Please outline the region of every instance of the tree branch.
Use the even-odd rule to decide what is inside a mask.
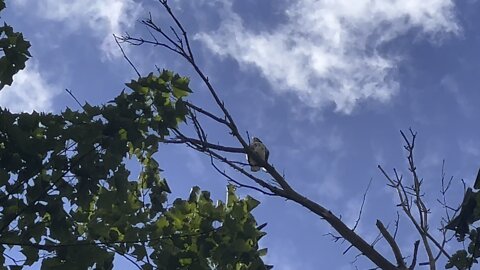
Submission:
[[[383,236],[390,246],[393,252],[397,262],[398,268],[402,269],[406,269],[407,268],[404,261],[404,258],[395,240],[394,239],[384,226],[382,222],[381,221],[377,219],[376,224],[376,225],[380,232]]]
[[[416,240],[414,244],[414,248],[413,257],[411,264],[409,267],[409,270],[413,270],[415,268],[416,264],[418,251],[420,240]]]
[[[224,148],[221,145],[209,144],[200,136],[197,141],[187,137],[179,136],[181,140],[188,146],[198,151],[210,155],[212,159],[216,159],[228,165],[263,188],[268,190],[272,193],[295,202],[308,209],[327,221],[340,235],[348,241],[380,268],[390,270],[397,269],[397,268],[338,218],[324,207],[301,195],[292,188],[285,179],[285,177],[276,170],[272,164],[262,161],[250,147],[248,142],[241,134],[232,116],[205,74],[202,71],[195,61],[189,42],[187,33],[169,6],[166,0],[159,0],[170,16],[181,33],[181,38],[173,28],[173,37],[169,37],[166,33],[151,20],[143,22],[163,37],[167,43],[163,44],[156,40],[149,42],[139,38],[125,37],[125,41],[130,41],[140,43],[147,43],[155,45],[160,45],[182,56],[192,67],[203,82],[216,104],[223,114],[222,118],[190,104],[186,106],[200,113],[229,128],[229,133],[234,136],[241,146],[242,152],[251,157],[258,162],[281,188],[272,185],[248,172],[216,151],[228,150],[227,152],[241,151],[238,149]],[[223,175],[224,171],[216,170]],[[231,180],[234,178],[228,177],[227,179]],[[177,132],[177,136],[182,134]]]

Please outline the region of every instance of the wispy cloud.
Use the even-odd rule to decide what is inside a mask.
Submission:
[[[453,96],[455,100],[460,111],[466,116],[473,117],[477,116],[476,110],[476,106],[472,105],[472,100],[468,98],[465,93],[468,91],[461,90],[458,82],[458,78],[457,80],[454,75],[449,74],[445,76],[441,79],[440,84],[445,90]]]
[[[475,157],[476,158],[480,157],[480,141],[472,139],[462,139],[458,141],[460,149],[464,154]]]
[[[339,168],[342,164],[342,158],[347,154],[347,150],[343,135],[339,130],[333,127],[327,131],[321,132],[311,132],[308,130],[297,129],[293,127],[289,129],[289,134],[293,139],[294,144],[289,145],[284,151],[286,151],[284,156],[288,156],[292,160],[303,160],[302,168],[302,173],[309,172],[314,172],[314,175],[322,175],[319,179],[310,179],[304,182],[307,189],[312,192],[313,196],[334,201],[340,199],[344,194],[345,189],[342,183],[339,179]],[[305,176],[299,176],[300,179]],[[306,155],[309,158],[305,159]]]
[[[205,45],[218,55],[234,57],[241,65],[254,65],[272,85],[274,90],[285,91],[293,91],[307,104],[314,107],[321,108],[333,103],[337,112],[350,113],[358,102],[368,99],[386,102],[398,91],[399,85],[395,78],[396,65],[401,58],[397,55],[387,55],[379,52],[380,47],[414,29],[419,31],[419,37],[426,36],[438,41],[447,34],[455,34],[461,31],[454,18],[454,3],[450,0],[437,0],[417,1],[413,0],[371,1],[351,1],[347,0],[329,1],[308,0],[292,1],[286,10],[287,19],[284,23],[269,31],[260,33],[254,29],[246,28],[240,15],[233,11],[231,0],[223,0],[223,8],[220,12],[223,20],[219,29],[211,33],[204,32],[197,34],[196,38],[203,41]]]
[[[324,176],[326,177],[323,177],[322,181],[317,183],[313,183],[310,185],[312,189],[314,189],[318,195],[318,197],[327,199],[336,200],[340,199],[344,195],[344,191],[340,181],[339,181],[338,177],[328,176]]]
[[[0,93],[0,106],[14,112],[21,112],[23,111],[30,112],[34,110],[39,111],[51,111],[52,107],[53,97],[60,93],[61,89],[48,82],[41,74],[37,64],[33,60],[29,60],[26,68],[15,75],[12,86],[5,87]]]
[[[102,40],[100,47],[107,57],[112,57],[119,56],[120,53],[113,39],[112,34],[120,34],[132,28],[142,9],[141,5],[137,2],[133,0],[104,0],[100,1],[92,0],[50,0],[38,1],[34,4],[22,0],[15,3],[25,8],[36,10],[36,15],[45,19],[62,22],[72,33],[77,32],[80,28],[88,28],[88,32],[82,29],[82,32],[90,34]]]

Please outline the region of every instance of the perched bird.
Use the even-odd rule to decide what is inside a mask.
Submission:
[[[247,155],[247,160],[251,167],[251,171],[256,172],[260,170],[261,166],[258,166],[264,163],[268,162],[269,152],[265,145],[263,144],[261,140],[255,137],[253,137],[251,144],[249,145],[250,149],[264,162],[257,162],[254,158]]]
[[[455,231],[457,237],[462,241],[467,233],[468,234],[470,230],[469,226],[475,222],[480,219],[478,213],[478,209],[480,206],[477,202],[480,198],[480,191],[474,192],[470,187],[466,191],[460,210],[459,214],[448,223],[444,228]],[[480,189],[480,169],[479,169],[474,185],[474,189]]]
[[[474,211],[477,205],[477,199],[478,193],[473,191],[470,187],[466,191],[461,207],[459,214],[445,226],[446,229],[453,230],[460,239],[464,239],[465,235],[469,232],[469,225],[479,219],[474,215]]]

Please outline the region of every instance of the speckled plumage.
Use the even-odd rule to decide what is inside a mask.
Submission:
[[[251,150],[255,152],[260,158],[266,162],[268,162],[269,152],[265,145],[263,144],[261,140],[255,137],[254,136],[250,145]],[[257,166],[260,165],[251,157],[247,155],[247,160],[251,167],[251,171],[256,172],[260,170],[261,166]]]

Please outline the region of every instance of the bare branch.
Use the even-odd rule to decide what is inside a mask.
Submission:
[[[364,203],[365,205],[366,196],[371,185],[373,178],[371,178],[363,195],[363,197],[359,212],[357,219],[353,228],[352,229],[354,232],[357,227],[361,218],[361,216],[363,211]]]
[[[219,117],[218,117],[211,113],[191,103],[187,101],[185,104],[192,109],[207,116],[215,121],[216,121],[229,127],[229,123],[225,120]]]
[[[397,244],[394,239],[391,235],[387,230],[381,221],[377,219],[376,224],[377,227],[383,236],[390,246],[393,252],[397,262],[398,267],[401,269],[406,269],[406,266],[404,261],[403,256]]]
[[[193,54],[190,46],[188,37],[186,32],[183,26],[173,13],[167,2],[167,0],[159,0],[160,3],[164,6],[171,18],[175,21],[176,25],[181,31],[187,47],[188,53],[192,61],[193,63],[194,61]]]
[[[72,92],[73,91],[70,91],[67,87],[65,90],[75,101],[83,110],[83,105],[81,105],[81,103],[79,101]]]
[[[177,43],[170,38],[163,30],[154,23],[151,17],[149,19],[140,21],[143,23],[147,26],[151,28],[159,33],[171,44],[174,46],[176,52],[180,53],[183,55],[185,55],[182,46]]]
[[[242,187],[251,189],[259,192],[266,195],[273,196],[278,196],[274,193],[268,192],[254,186],[249,185],[241,183],[238,181],[234,179],[226,173],[226,172],[219,169],[214,162],[214,159],[212,155],[211,159],[211,163],[214,168],[223,176],[225,177],[230,181],[234,183],[239,187]]]
[[[224,146],[207,142],[203,142],[197,139],[192,138],[188,137],[178,137],[174,139],[166,139],[161,142],[172,144],[180,144],[191,143],[199,146],[200,147],[204,147],[230,153],[245,153],[245,151],[243,148],[231,147]]]
[[[416,133],[410,129],[410,140],[401,130],[401,134],[405,142],[405,146],[404,147],[407,152],[408,168],[412,175],[412,179],[413,183],[412,187],[405,187],[402,182],[402,178],[394,169],[395,175],[395,179],[393,179],[385,172],[381,166],[377,166],[389,182],[389,185],[397,190],[397,194],[400,201],[399,205],[412,223],[421,237],[426,252],[428,257],[428,264],[432,270],[436,268],[435,263],[438,259],[438,255],[434,257],[429,241],[430,241],[435,245],[444,256],[450,259],[450,255],[445,251],[444,247],[446,239],[445,234],[441,245],[429,232],[428,221],[429,210],[423,201],[421,190],[422,181],[418,176],[416,172],[416,168],[413,155],[416,137]],[[414,203],[418,212],[418,221],[413,215],[411,211],[411,203]]]
[[[119,37],[117,37],[114,33],[113,36],[117,45],[121,51],[124,58],[130,65],[136,73],[139,79],[141,76],[141,75],[138,70],[133,63],[126,54],[123,49],[119,42]]]
[[[165,48],[173,52],[182,56],[183,56],[182,52],[177,51],[176,49],[165,43],[162,43],[155,40],[154,41],[146,40],[142,38],[138,38],[132,37],[127,33],[123,36],[119,37],[119,41],[127,43],[131,45],[138,46],[144,44],[148,44],[156,46],[160,46]]]
[[[151,19],[142,21],[144,24],[160,34],[166,41],[166,43],[161,43],[156,40],[150,41],[140,38],[124,37],[124,41],[136,45],[145,43],[157,46],[162,46],[182,56],[192,67],[201,79],[208,90],[218,108],[222,111],[223,117],[219,117],[211,113],[201,110],[197,107],[189,106],[192,109],[223,125],[227,125],[230,134],[234,136],[241,146],[241,149],[250,157],[259,162],[259,165],[264,168],[269,175],[273,178],[275,185],[269,183],[248,172],[240,166],[216,151],[229,150],[224,152],[234,152],[233,149],[224,149],[218,145],[211,144],[207,146],[206,137],[196,125],[194,127],[199,138],[195,141],[178,132],[175,133],[187,146],[205,154],[210,155],[211,159],[215,159],[226,164],[246,177],[250,179],[261,187],[270,191],[271,193],[293,201],[308,209],[327,221],[344,239],[352,244],[375,264],[382,269],[397,269],[396,267],[332,213],[322,206],[312,201],[298,193],[287,183],[284,176],[277,171],[272,164],[262,161],[250,147],[248,142],[249,138],[245,139],[241,134],[232,116],[205,74],[202,71],[195,61],[189,42],[187,33],[168,5],[166,0],[159,0],[174,22],[177,30],[172,30],[173,36],[171,37],[155,24]],[[220,174],[226,173],[221,170],[217,170]],[[225,175],[231,181],[236,180]],[[245,185],[237,180],[237,184]],[[181,36],[177,33],[181,32]],[[280,187],[276,187],[277,183]]]
[[[414,244],[414,249],[412,261],[410,267],[409,265],[409,270],[413,270],[415,268],[417,259],[418,249],[420,241],[421,240],[416,240]]]

